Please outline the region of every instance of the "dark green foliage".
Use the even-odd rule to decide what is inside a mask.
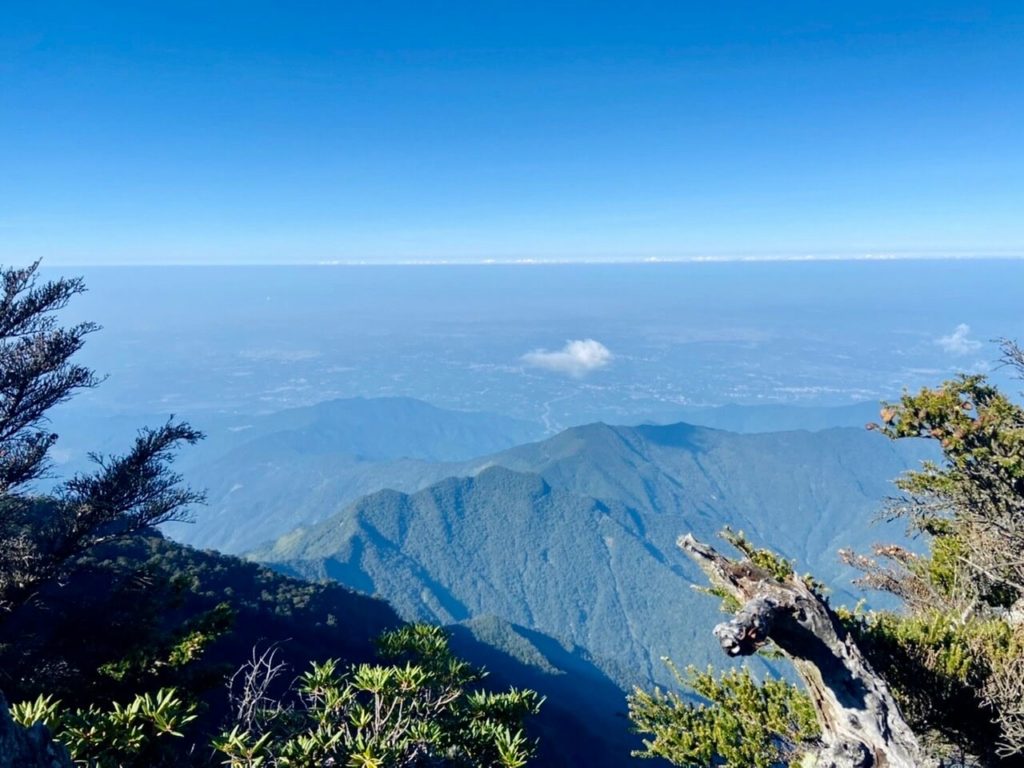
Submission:
[[[624,728],[626,705],[624,692],[598,668],[583,648],[501,620],[491,615],[448,628],[453,650],[462,658],[489,671],[487,681],[495,691],[508,687],[530,688],[545,697],[542,716],[529,720],[529,733],[539,741],[535,764],[563,768],[617,768],[627,761],[630,751],[640,746],[640,740]]]
[[[234,613],[228,603],[220,603],[209,611],[186,619],[180,627],[167,635],[135,648],[133,652],[119,659],[100,666],[98,672],[120,682],[171,675],[180,682],[187,666],[199,660],[209,644],[229,631],[234,619]]]
[[[38,600],[48,586],[68,576],[78,557],[99,545],[143,532],[163,522],[185,518],[189,505],[202,500],[202,495],[180,486],[180,477],[169,470],[172,452],[180,443],[194,443],[201,435],[186,424],[169,422],[158,429],[141,431],[130,451],[123,456],[113,458],[95,457],[98,467],[93,473],[76,475],[60,486],[50,496],[29,496],[9,493],[0,497],[0,622],[6,621],[29,601]]]
[[[35,495],[28,484],[47,475],[49,467],[47,455],[58,437],[44,428],[49,409],[99,382],[93,371],[71,360],[98,325],[86,322],[67,328],[59,326],[55,314],[86,289],[80,279],[60,279],[38,284],[37,263],[23,269],[0,268],[0,474],[0,622],[36,595],[46,585],[64,576],[73,559],[95,546],[166,522],[186,518],[189,505],[201,501],[203,496],[181,485],[180,478],[169,469],[174,450],[184,444],[193,444],[203,436],[186,424],[169,421],[160,428],[141,430],[128,453],[117,457],[90,455],[97,467],[67,479],[46,496]]]
[[[878,613],[858,618],[846,617],[847,626],[854,632],[858,645],[889,684],[909,724],[931,743],[932,749],[941,754],[969,754],[981,759],[987,764],[1017,765],[1020,761],[1000,758],[999,749],[1006,735],[994,715],[989,690],[993,675],[1003,675],[1011,668],[1020,669],[1020,660],[1024,658],[1024,637],[997,617],[963,622],[960,617],[937,610],[908,614]]]
[[[91,369],[71,362],[71,358],[81,349],[87,335],[99,329],[96,324],[87,322],[68,328],[60,328],[53,313],[64,308],[71,299],[85,290],[82,279],[61,279],[38,285],[36,276],[38,262],[26,268],[3,268],[0,272],[2,291],[0,298],[0,494],[4,497],[24,491],[25,484],[44,475],[48,467],[46,455],[58,437],[44,428],[46,412],[79,390],[95,386],[99,381]],[[10,566],[0,559],[0,568]]]
[[[189,505],[203,498],[182,485],[169,466],[174,451],[181,443],[195,443],[202,435],[186,424],[169,421],[161,428],[140,431],[131,449],[121,457],[92,456],[96,469],[68,478],[48,495],[34,494],[28,484],[47,475],[47,453],[58,437],[43,428],[50,408],[99,381],[90,369],[70,361],[97,326],[89,322],[62,329],[54,314],[85,289],[80,279],[36,283],[37,263],[25,269],[0,269],[3,295],[0,299],[0,663],[0,684],[19,693],[36,694],[33,702],[16,706],[13,714],[28,723],[46,719],[83,763],[100,765],[157,764],[150,748],[158,734],[171,732],[194,719],[194,705],[178,698],[173,691],[131,696],[129,705],[103,708],[93,704],[65,707],[46,686],[58,676],[72,687],[90,689],[93,676],[131,684],[159,675],[162,667],[179,669],[198,656],[207,644],[224,631],[229,612],[218,609],[144,646],[136,645],[131,656],[111,658],[108,665],[88,669],[85,678],[77,674],[69,655],[53,653],[50,640],[81,645],[89,639],[69,626],[67,640],[54,633],[54,620],[69,603],[89,591],[68,589],[84,557],[103,544],[123,540],[169,520],[184,519]],[[92,621],[105,621],[106,634],[117,629],[102,613]],[[153,622],[143,622],[145,633]]]
[[[58,742],[66,747],[75,763],[90,768],[148,768],[180,765],[181,757],[174,749],[173,741],[182,737],[182,729],[195,719],[196,706],[180,698],[174,689],[161,689],[154,694],[136,695],[126,704],[113,703],[106,707],[91,705],[85,708],[69,709],[51,696],[39,696],[33,701],[14,705],[11,709],[13,720],[27,727],[40,723],[45,724]]]
[[[183,730],[184,737],[161,742],[178,764],[207,764],[209,741],[229,713],[223,681],[255,647],[277,646],[291,669],[303,669],[319,659],[338,658],[340,669],[375,657],[375,636],[401,624],[386,603],[351,592],[335,584],[312,584],[287,578],[254,564],[209,552],[199,552],[156,536],[126,540],[94,550],[65,587],[66,602],[52,603],[58,613],[39,617],[36,629],[47,631],[39,652],[25,658],[21,644],[11,642],[0,661],[2,671],[13,675],[2,685],[17,695],[16,700],[33,700],[41,693],[54,693],[65,708],[109,707],[111,701],[131,702],[135,690],[156,690],[156,685],[179,683],[179,695],[199,703],[198,717]],[[543,752],[561,756],[537,765],[575,766],[618,765],[630,747],[588,723],[614,724],[615,688],[596,668],[583,675],[580,670],[551,666],[542,658],[512,659],[493,648],[502,641],[488,634],[478,639],[459,632],[458,650],[496,671],[485,682],[488,691],[525,683],[550,690],[562,700],[529,727],[553,743],[542,745]],[[157,663],[157,675],[137,674],[154,664],[137,665],[138,658],[153,660],[156,646],[167,649],[174,638],[195,639],[184,627],[196,627],[206,616],[217,615],[222,600],[231,605],[232,629],[213,640],[189,664],[175,668]],[[131,676],[118,681],[108,673],[128,666]],[[274,695],[283,696],[290,673],[273,690]],[[47,679],[35,673],[35,667],[51,670]],[[593,713],[587,708],[599,701],[605,709]],[[13,676],[17,658],[25,674]],[[557,743],[578,736],[579,742]]]
[[[152,534],[105,545],[80,558],[69,580],[41,603],[22,608],[7,624],[11,639],[0,647],[0,684],[12,700],[32,699],[41,693],[54,695],[69,706],[83,707],[94,701],[127,700],[136,692],[174,685],[185,695],[202,699],[208,708],[199,724],[208,725],[224,714],[223,681],[259,643],[284,643],[289,659],[298,664],[335,655],[347,661],[372,657],[374,636],[400,624],[388,605],[337,586],[302,583],[234,558],[192,550]]]
[[[661,757],[676,765],[698,768],[770,768],[795,761],[805,745],[813,743],[820,733],[809,697],[795,686],[782,680],[767,679],[759,683],[744,669],[732,669],[717,676],[710,668],[704,673],[690,666],[684,676],[669,664],[679,684],[703,699],[699,704],[655,687],[652,693],[637,689],[629,699],[631,720],[638,731],[653,737],[644,741],[645,749],[633,754],[648,758]]]
[[[243,719],[215,742],[233,768],[264,766],[314,766],[339,764],[369,768],[429,766],[516,768],[526,765],[533,748],[522,732],[523,717],[537,713],[540,703],[535,693],[513,689],[499,694],[473,689],[483,674],[452,655],[444,632],[435,627],[412,624],[381,636],[380,652],[387,664],[358,664],[342,670],[336,661],[317,662],[295,682],[294,703],[268,700],[258,708],[242,707]]]
[[[742,531],[734,532],[727,528],[721,534],[726,541],[738,550],[755,565],[767,571],[777,581],[781,583],[794,574],[795,570],[794,563],[783,558],[771,550],[754,546],[745,536]]]
[[[1006,609],[1024,594],[1024,560],[1018,556],[1024,549],[1024,410],[978,376],[962,376],[935,389],[925,389],[915,395],[905,395],[899,404],[884,407],[882,430],[892,438],[924,436],[936,439],[942,447],[944,463],[926,462],[921,470],[905,474],[898,485],[911,496],[893,512],[907,518],[914,529],[930,537],[932,548],[930,558],[902,561],[921,582],[919,587],[952,607],[967,609],[977,605]]]
[[[847,558],[865,572],[865,584],[899,595],[908,607],[907,615],[885,614],[847,619],[871,661],[889,679],[913,726],[934,740],[938,750],[965,752],[993,764],[1017,765],[1024,759],[1024,576],[1024,410],[980,376],[961,376],[936,388],[902,396],[901,402],[883,407],[881,431],[893,438],[930,437],[941,445],[943,462],[926,462],[919,471],[909,472],[897,482],[907,497],[892,505],[892,515],[905,519],[930,544],[928,553],[916,553],[892,546],[875,548],[882,562],[847,553]],[[1008,361],[1024,373],[1024,360],[1015,344],[1005,344]]]

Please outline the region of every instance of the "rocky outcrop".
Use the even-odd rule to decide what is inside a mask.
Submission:
[[[54,742],[45,726],[38,723],[28,729],[14,722],[10,715],[7,702],[0,693],[0,768],[75,768],[65,748]]]

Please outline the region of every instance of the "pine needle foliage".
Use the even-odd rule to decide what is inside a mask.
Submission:
[[[728,670],[717,674],[711,668],[702,672],[691,666],[683,673],[667,662],[681,687],[692,691],[705,701],[695,702],[656,687],[651,693],[637,688],[629,698],[629,714],[637,731],[654,737],[644,740],[645,749],[632,753],[638,758],[666,758],[672,764],[691,768],[769,768],[798,759],[803,747],[814,742],[820,733],[809,697],[793,684],[777,679],[755,680],[746,668]]]
[[[937,387],[908,394],[881,409],[881,424],[871,426],[893,439],[922,438],[938,441],[943,460],[930,462],[896,480],[904,496],[891,502],[889,516],[906,520],[912,533],[921,537],[929,547],[922,553],[891,545],[875,547],[874,558],[845,552],[845,560],[863,571],[862,584],[897,595],[903,600],[906,611],[848,618],[848,624],[873,665],[886,677],[913,727],[931,740],[939,754],[967,756],[966,760],[986,765],[1024,765],[1024,426],[1024,408],[979,375],[962,375]],[[1003,342],[1004,361],[1024,376],[1024,356],[1017,344]]]

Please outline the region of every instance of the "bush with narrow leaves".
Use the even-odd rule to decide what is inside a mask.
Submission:
[[[104,708],[94,705],[84,708],[68,709],[50,696],[40,696],[32,701],[15,704],[11,709],[12,719],[28,728],[38,722],[47,726],[55,739],[67,748],[76,764],[90,768],[138,768],[171,763],[168,741],[182,736],[182,729],[196,717],[196,705],[184,701],[173,688],[164,688],[153,694],[139,695],[124,705],[115,702]]]
[[[261,711],[223,733],[214,745],[232,768],[255,768],[263,766],[351,766],[355,768],[393,768],[434,765],[515,768],[526,765],[534,748],[522,731],[523,718],[539,711],[540,699],[533,691],[511,689],[500,694],[471,688],[483,678],[483,673],[451,655],[445,633],[437,627],[413,625],[383,635],[379,647],[388,664],[361,664],[342,669],[334,660],[315,664],[296,681],[293,700],[265,702]]]

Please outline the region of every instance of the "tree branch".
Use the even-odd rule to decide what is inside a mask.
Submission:
[[[697,562],[715,587],[739,601],[742,607],[730,620],[715,627],[714,633],[728,656],[749,655],[771,640],[793,664],[805,684],[821,724],[823,745],[814,764],[820,768],[921,768],[935,765],[923,753],[912,730],[908,727],[885,681],[874,672],[825,600],[790,569],[784,575],[781,561],[773,559],[771,568],[749,557],[736,561],[725,556],[688,534],[677,541],[679,547]]]

